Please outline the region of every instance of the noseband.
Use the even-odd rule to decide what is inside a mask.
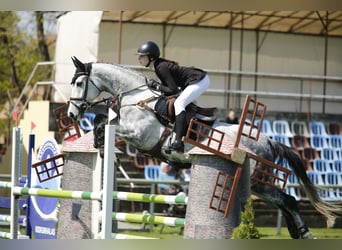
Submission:
[[[76,73],[75,73],[74,77],[71,83],[71,85],[77,84],[76,83],[76,79],[81,76],[86,76],[86,81],[84,85],[84,88],[82,97],[70,97],[70,105],[71,103],[74,107],[75,106],[79,113],[82,113],[88,108],[98,104],[102,102],[106,102],[109,98],[105,99],[105,97],[103,100],[95,102],[92,103],[87,100],[88,90],[88,86],[90,82],[97,90],[98,91],[98,95],[102,92],[101,90],[93,81],[89,80],[89,73],[87,72],[78,72]],[[73,101],[80,101],[81,103],[82,104],[78,105]]]

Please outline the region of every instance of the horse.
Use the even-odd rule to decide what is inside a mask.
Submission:
[[[193,157],[186,152],[195,146],[185,142],[185,153],[174,152],[171,154],[163,149],[171,139],[174,133],[164,135],[168,125],[163,124],[157,117],[154,111],[154,107],[157,101],[158,93],[148,88],[146,84],[148,80],[147,76],[135,70],[116,64],[94,62],[84,63],[74,57],[72,59],[76,70],[71,83],[72,87],[68,115],[72,119],[76,120],[81,118],[83,113],[91,106],[103,101],[96,99],[105,91],[112,96],[116,103],[114,109],[118,116],[110,122],[115,125],[115,135],[142,152],[158,153],[159,160],[176,162],[184,164],[191,164]],[[328,226],[332,226],[337,216],[341,214],[341,204],[325,202],[320,198],[316,188],[308,178],[305,166],[299,154],[287,146],[275,141],[261,133],[258,141],[242,136],[240,143],[256,155],[275,163],[277,158],[281,162],[286,161],[298,179],[302,189],[316,210],[326,217]],[[294,239],[300,239],[313,238],[300,213],[294,197],[282,191],[251,180],[250,185],[251,193],[281,210],[285,218],[290,236]],[[238,131],[239,125],[232,125],[216,120],[211,126],[227,134],[234,139]],[[262,164],[251,164],[250,168],[263,167]]]

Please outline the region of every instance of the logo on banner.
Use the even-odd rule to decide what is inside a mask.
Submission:
[[[58,198],[43,197],[35,196],[31,196],[31,205],[30,216],[31,226],[34,233],[36,239],[56,239],[57,208],[58,206]],[[35,162],[39,162],[48,159],[57,155],[60,153],[58,148],[58,144],[53,137],[47,137],[40,147]],[[31,178],[31,187],[36,188],[56,190],[60,190],[61,176],[42,182],[40,182],[37,175],[35,171],[32,171]],[[52,172],[49,174],[53,175],[56,174]],[[47,166],[49,168],[51,167]]]

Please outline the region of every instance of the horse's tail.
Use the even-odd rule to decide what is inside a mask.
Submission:
[[[342,214],[342,208],[341,204],[326,202],[320,199],[317,189],[310,180],[307,175],[305,166],[299,154],[290,148],[280,143],[270,140],[269,141],[270,145],[274,152],[274,155],[279,157],[280,161],[286,160],[289,164],[288,165],[293,169],[294,173],[298,178],[300,186],[303,188],[310,202],[315,208],[319,212],[327,218],[327,226],[330,227],[334,225],[337,214]]]

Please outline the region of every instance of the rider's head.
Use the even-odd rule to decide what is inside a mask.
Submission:
[[[139,63],[146,67],[149,67],[150,63],[160,57],[160,51],[158,46],[155,42],[151,41],[147,41],[147,42],[142,43],[139,47],[137,51],[137,55],[139,55]]]

